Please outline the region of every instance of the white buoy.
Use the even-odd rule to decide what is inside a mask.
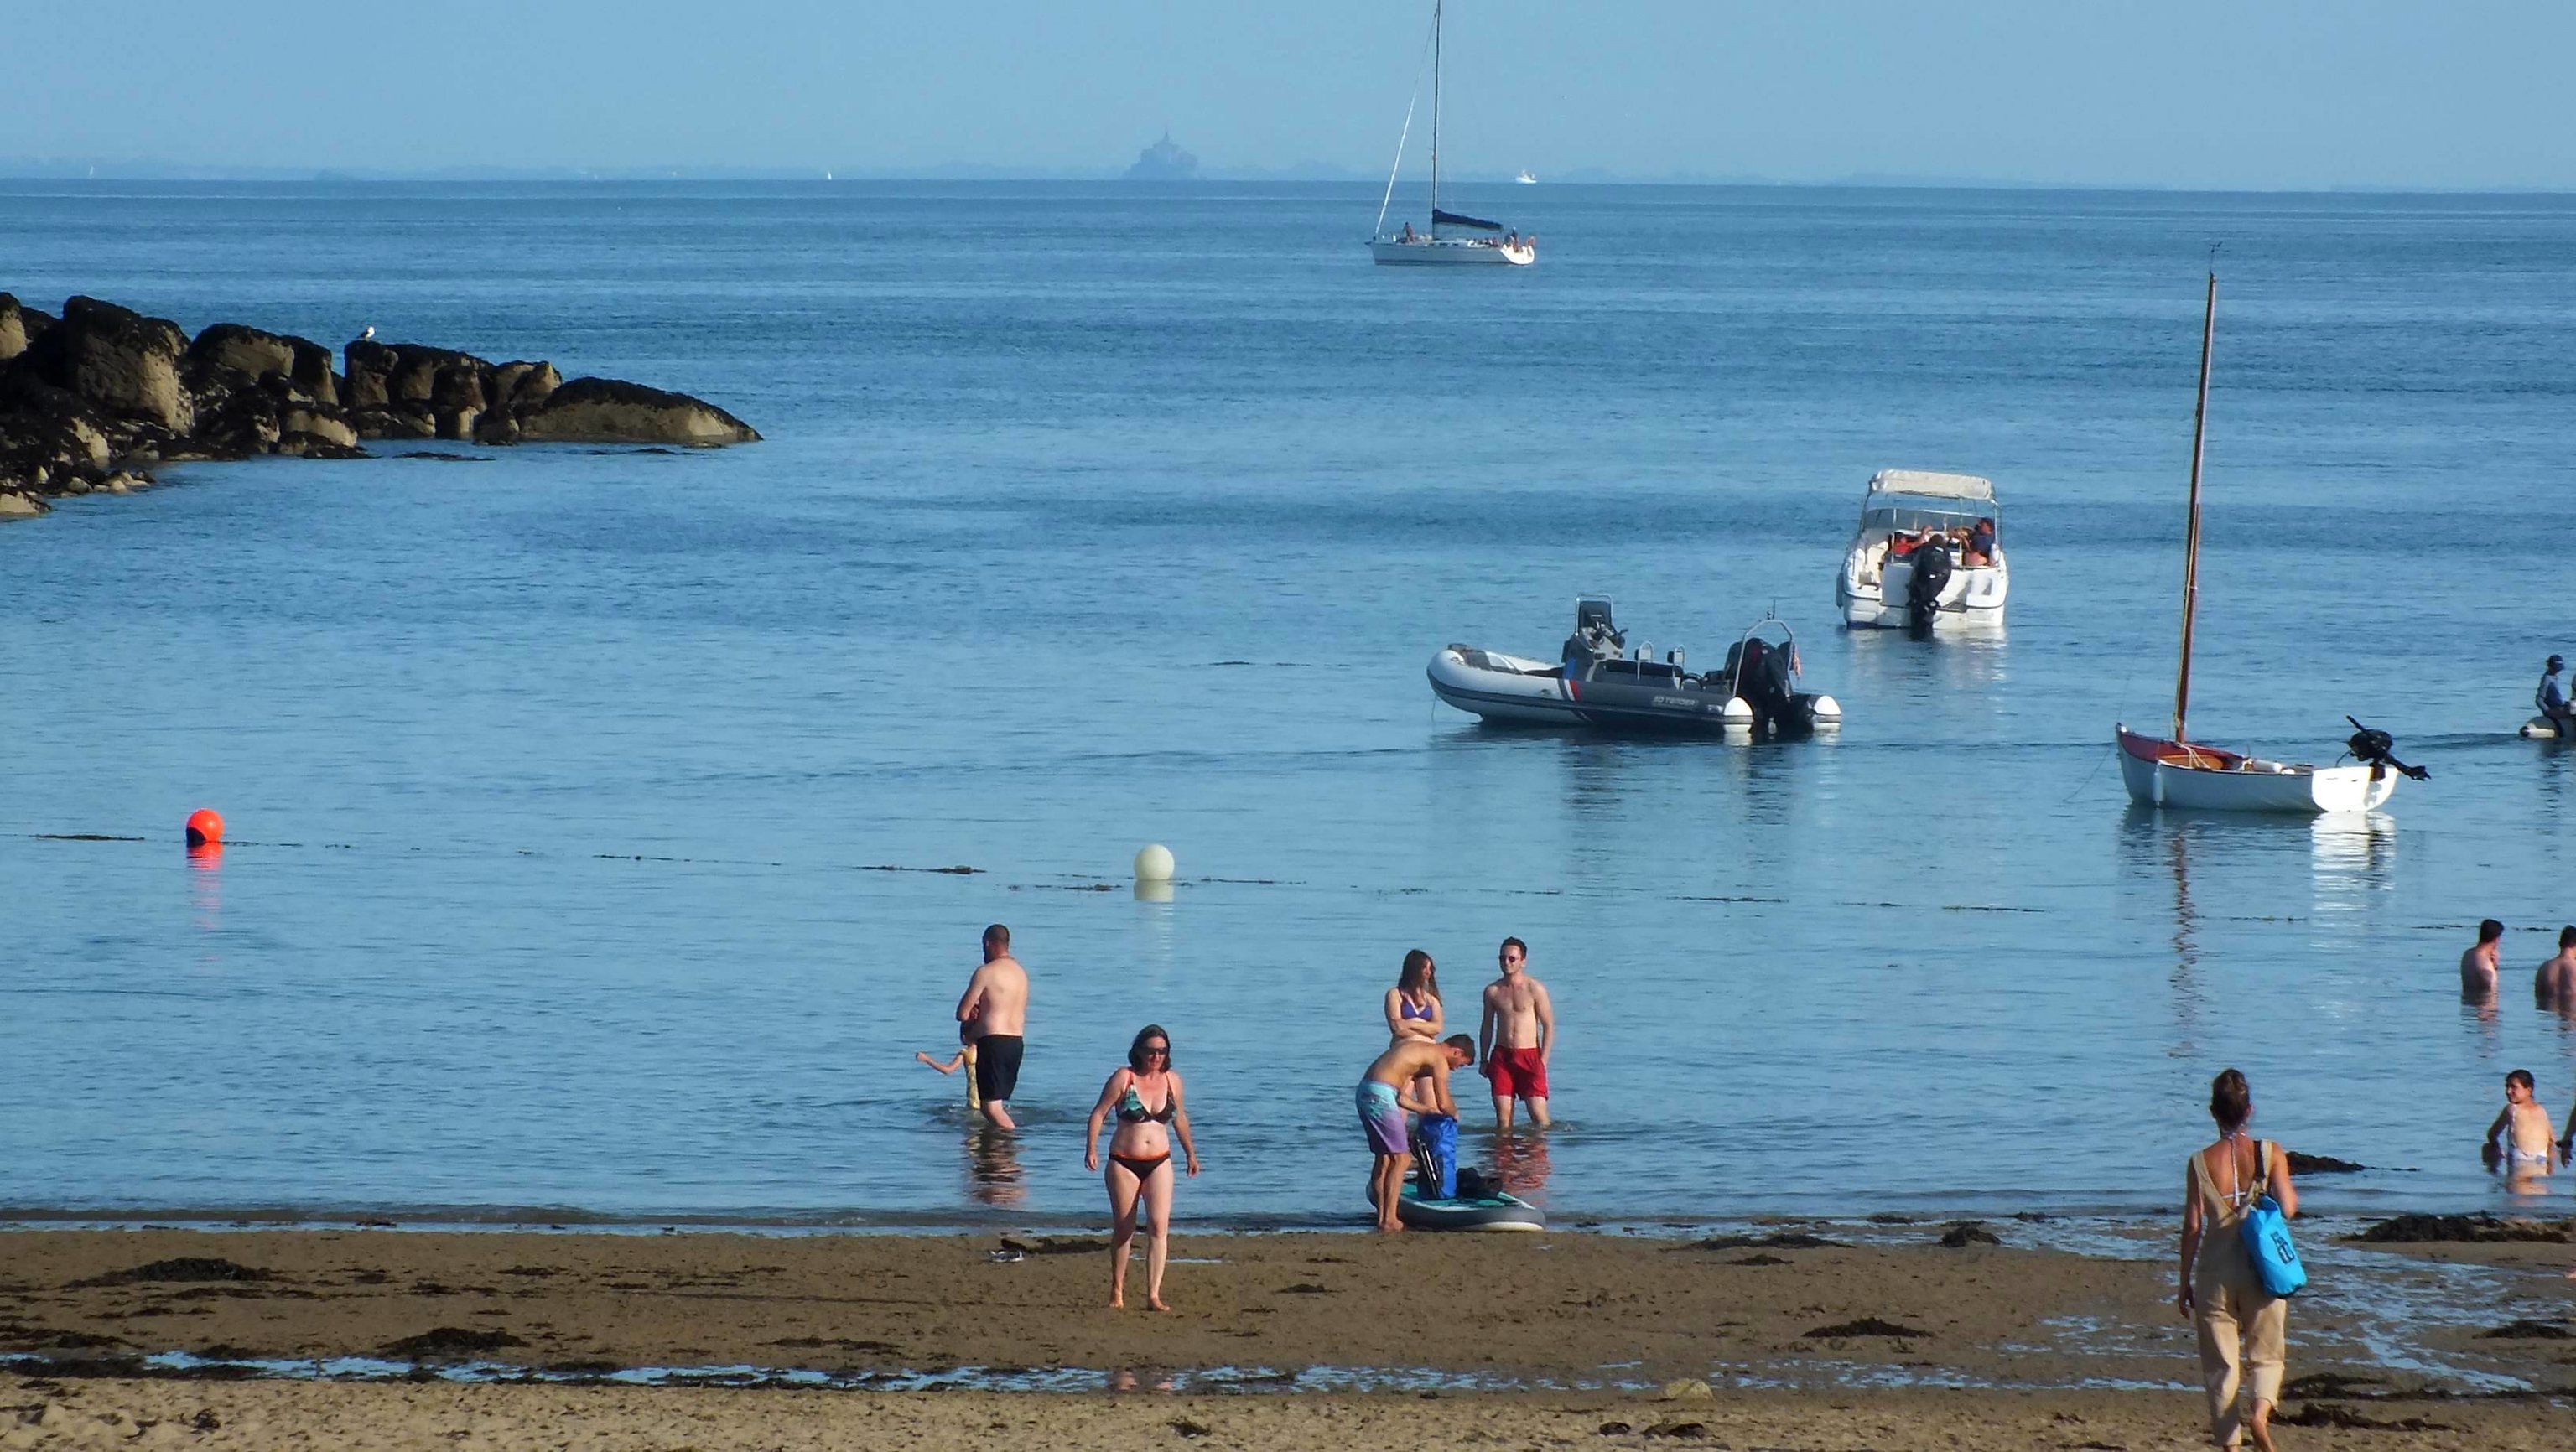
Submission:
[[[2519,734],[2526,739],[2555,739],[2559,734],[2553,722],[2546,717],[2533,717],[2520,728]]]
[[[1738,695],[1729,699],[1721,709],[1721,723],[1729,727],[1750,727],[1754,719],[1754,714],[1750,704]]]
[[[1840,726],[1842,718],[1841,709],[1837,701],[1829,695],[1817,695],[1812,703],[1816,720],[1815,724],[1820,728]]]
[[[1139,883],[1167,883],[1172,879],[1175,868],[1174,858],[1169,849],[1159,844],[1149,844],[1138,851],[1134,860],[1134,876]]]

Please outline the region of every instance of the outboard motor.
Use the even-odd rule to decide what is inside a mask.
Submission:
[[[1804,734],[1813,726],[1812,712],[1795,696],[1793,663],[1787,648],[1755,638],[1742,641],[1734,677],[1737,693],[1753,712],[1752,735],[1757,740]]]
[[[1907,587],[1908,626],[1911,631],[1920,634],[1929,631],[1939,597],[1951,579],[1954,567],[1950,549],[1944,542],[1926,542],[1909,556],[1912,568]]]
[[[2348,715],[2346,720],[2356,728],[2355,733],[2348,739],[2347,748],[2356,761],[2370,765],[2375,779],[2384,771],[2392,769],[2413,780],[2421,781],[2429,779],[2429,769],[2406,764],[2393,756],[2393,737],[2383,730],[2367,727]]]

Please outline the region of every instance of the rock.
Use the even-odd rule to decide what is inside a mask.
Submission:
[[[520,410],[530,409],[543,402],[563,384],[560,374],[550,362],[513,361],[499,366],[494,375],[494,406]]]
[[[397,361],[395,350],[389,345],[357,340],[349,343],[344,350],[345,374],[342,402],[352,408],[382,407],[390,401],[388,382]]]
[[[513,445],[521,441],[521,430],[516,418],[508,408],[496,408],[482,415],[475,425],[472,439],[476,443],[493,446]]]
[[[122,494],[150,488],[155,482],[149,475],[125,470],[118,470],[107,475],[102,486],[110,492]]]
[[[355,448],[359,442],[358,431],[338,410],[319,405],[294,405],[280,410],[277,421],[282,435],[303,435],[344,448]]]
[[[463,397],[464,379],[474,379],[473,396],[480,400],[479,376],[491,366],[480,359],[458,351],[410,344],[398,344],[389,349],[395,356],[385,384],[390,401],[436,403],[444,392],[449,399]]]
[[[30,341],[25,311],[14,295],[0,291],[0,362],[14,359],[25,352]]]
[[[339,405],[341,392],[337,375],[332,371],[332,350],[306,339],[291,336],[288,340],[295,357],[288,375],[296,388],[311,400],[328,405]]]
[[[2369,1168],[2365,1165],[2329,1156],[2315,1156],[2288,1150],[2286,1154],[2291,1173],[2300,1176],[2320,1174],[2363,1172]]]
[[[521,436],[540,443],[684,443],[688,445],[718,445],[722,443],[761,443],[752,426],[704,400],[607,378],[575,378],[517,417]]]
[[[270,376],[291,376],[297,356],[289,339],[244,325],[227,323],[212,325],[201,332],[189,347],[189,357],[201,362],[238,371],[255,379]]]
[[[616,380],[583,377],[565,383],[517,417],[523,438],[531,441],[564,442],[674,444],[708,446],[760,441],[758,433],[730,413],[696,398]]]
[[[436,437],[435,425],[430,416],[407,407],[378,406],[351,408],[346,417],[360,439],[430,439]]]
[[[24,493],[0,491],[0,520],[37,517],[48,512],[50,507],[41,500]]]
[[[62,320],[33,341],[28,354],[46,380],[110,411],[149,420],[177,433],[194,429],[194,405],[178,374],[188,341],[176,324],[87,297],[75,296],[67,302]]]
[[[2001,1239],[1981,1221],[1961,1221],[1949,1225],[1939,1244],[1947,1248],[1964,1248],[1974,1245],[2001,1245]]]
[[[2403,1214],[2391,1218],[2345,1239],[2362,1243],[2496,1243],[2509,1242],[2576,1243],[2576,1221],[2542,1221],[2501,1218],[2484,1211],[2465,1215]]]
[[[1713,1391],[1706,1381],[1698,1379],[1682,1379],[1666,1383],[1661,1390],[1660,1399],[1666,1401],[1705,1400],[1713,1398]]]

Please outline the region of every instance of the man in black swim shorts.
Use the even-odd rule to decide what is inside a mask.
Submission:
[[[974,1060],[982,1115],[997,1128],[1016,1129],[1007,1106],[1015,1091],[1023,1054],[1025,1019],[1029,989],[1026,972],[1011,954],[1009,929],[998,923],[985,928],[982,939],[983,962],[973,974],[955,1012],[975,1050]]]

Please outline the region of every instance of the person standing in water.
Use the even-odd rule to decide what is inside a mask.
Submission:
[[[2268,1193],[2286,1218],[2297,1216],[2297,1197],[2286,1155],[2275,1142],[2250,1140],[2245,1131],[2254,1111],[2249,1086],[2240,1071],[2230,1068],[2213,1078],[2209,1110],[2221,1137],[2192,1156],[2187,1167],[2177,1306],[2194,1322],[2214,1444],[2221,1449],[2238,1447],[2244,1435],[2262,1452],[2273,1452],[2268,1420],[2282,1390],[2287,1301],[2268,1294],[2240,1232],[2247,1209]],[[2251,1399],[2250,1417],[2239,1414],[2240,1383]]]
[[[1029,983],[1024,969],[1011,954],[1009,928],[998,923],[987,926],[982,936],[983,961],[972,977],[954,1012],[971,1047],[982,1116],[997,1129],[1016,1129],[1007,1104],[1014,1093],[1022,1062]]]
[[[2534,985],[2536,1006],[2543,1009],[2554,1009],[2563,1013],[2576,1012],[2576,925],[2564,926],[2559,936],[2559,952],[2538,967]]]
[[[1149,1222],[1147,1305],[1156,1312],[1170,1310],[1160,1295],[1168,1256],[1169,1219],[1174,1183],[1170,1145],[1177,1137],[1191,1178],[1200,1170],[1184,1102],[1181,1076],[1173,1069],[1170,1036],[1160,1025],[1147,1025],[1132,1040],[1127,1066],[1111,1074],[1087,1121],[1085,1168],[1100,1172],[1098,1142],[1104,1119],[1114,1111],[1117,1119],[1104,1178],[1113,1216],[1110,1308],[1123,1309],[1125,1283],[1140,1198]]]
[[[2518,1068],[2505,1075],[2505,1107],[2490,1124],[2481,1142],[2481,1159],[2489,1169],[2502,1168],[2509,1181],[2540,1177],[2552,1172],[2551,1116],[2536,1100],[2536,1081],[2530,1071]]]
[[[1501,975],[1482,992],[1483,1011],[1477,1043],[1479,1064],[1490,1083],[1498,1132],[1509,1133],[1514,1126],[1514,1100],[1527,1102],[1533,1124],[1541,1130],[1550,1126],[1548,1068],[1557,1035],[1551,999],[1545,986],[1526,971],[1527,947],[1517,936],[1504,939],[1497,954]]]
[[[2463,952],[2460,961],[2462,1002],[2482,1001],[2496,993],[2498,982],[2500,940],[2505,928],[2500,921],[2491,918],[2481,921],[2476,944]]]
[[[2545,661],[2544,674],[2535,689],[2534,706],[2541,716],[2550,723],[2562,740],[2576,736],[2576,710],[2572,710],[2558,677],[2564,666],[2563,656],[2553,654]]]

